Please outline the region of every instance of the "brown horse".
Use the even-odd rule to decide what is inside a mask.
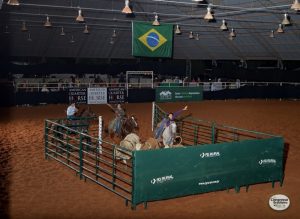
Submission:
[[[134,115],[127,117],[125,115],[125,117],[121,119],[120,130],[116,130],[115,127],[116,118],[110,121],[107,130],[106,128],[106,132],[108,132],[111,138],[114,138],[115,134],[120,138],[123,139],[129,134],[131,133],[135,133],[139,128],[137,120],[135,116]]]

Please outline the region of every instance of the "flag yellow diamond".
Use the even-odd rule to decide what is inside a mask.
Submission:
[[[152,29],[150,30],[140,37],[138,38],[143,44],[144,45],[153,52],[154,51],[160,47],[167,42],[167,39],[156,30],[154,29]]]

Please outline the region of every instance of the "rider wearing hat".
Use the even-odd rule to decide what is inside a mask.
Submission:
[[[160,124],[160,126],[156,129],[154,135],[155,133],[155,138],[158,139],[160,138],[165,128],[169,126],[173,121],[174,123],[175,118],[179,116],[182,112],[187,110],[188,108],[188,106],[185,106],[184,108],[180,110],[173,113],[169,113],[167,118],[164,118]]]

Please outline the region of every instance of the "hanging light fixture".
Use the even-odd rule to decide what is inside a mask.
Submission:
[[[52,27],[52,24],[51,24],[49,16],[47,14],[46,21],[44,24],[44,27],[48,28]]]
[[[178,24],[176,25],[175,34],[180,35],[181,33],[181,31],[179,25]]]
[[[88,28],[88,24],[87,26],[86,24],[83,32],[85,34],[89,34],[90,32]]]
[[[61,27],[61,31],[60,36],[65,36],[64,27]]]
[[[113,45],[114,43],[114,39],[111,37],[109,44]]]
[[[28,35],[27,41],[31,42],[32,41],[31,34],[29,32]]]
[[[76,22],[82,23],[85,22],[84,18],[82,14],[82,11],[79,7],[78,12],[78,16],[76,18]]]
[[[158,20],[158,16],[156,12],[155,15],[155,19],[152,24],[154,26],[159,26],[160,24]]]
[[[26,24],[25,20],[24,22],[23,20],[21,30],[23,32],[27,32],[28,30]]]
[[[236,37],[236,34],[234,29],[232,28],[230,32],[229,37]]]
[[[190,31],[189,35],[189,39],[194,39],[194,36],[192,31]]]
[[[271,30],[269,37],[272,38],[274,38],[275,37],[274,32],[274,30]]]
[[[197,32],[195,39],[196,40],[198,41],[199,39],[199,34]]]
[[[6,34],[9,34],[10,33],[9,30],[8,26],[6,24],[5,29],[4,33]]]
[[[17,0],[9,0],[7,3],[7,5],[16,6],[20,5],[19,4],[19,1]]]
[[[130,7],[129,6],[129,0],[125,0],[125,5],[122,11],[122,13],[128,14],[132,14],[132,11]]]
[[[294,0],[294,2],[291,7],[291,9],[295,10],[296,11],[300,11],[300,4],[298,0]]]
[[[227,31],[228,29],[225,19],[222,20],[222,26],[221,24],[220,28],[222,31]]]
[[[75,43],[75,41],[73,35],[71,37],[70,43]]]
[[[116,38],[117,36],[116,30],[114,29],[113,31],[112,38]]]
[[[284,14],[284,20],[283,18],[282,24],[286,26],[291,25],[291,23],[289,19],[289,17],[287,13]]]
[[[205,16],[204,17],[205,20],[209,21],[214,20],[214,17],[211,12],[211,6],[210,4],[207,8],[207,12]]]
[[[279,24],[279,26],[277,30],[277,33],[284,33],[283,27],[282,24]]]

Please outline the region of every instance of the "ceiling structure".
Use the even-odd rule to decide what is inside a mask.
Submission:
[[[160,23],[174,24],[174,32],[178,24],[182,34],[174,34],[173,59],[212,60],[300,60],[300,14],[291,8],[294,0],[210,0],[206,1],[184,0],[132,0],[128,2],[133,14],[125,14],[121,12],[125,5],[125,0],[19,0],[19,6],[7,5],[8,0],[4,0],[0,12],[0,28],[1,55],[13,57],[47,57],[118,59],[129,59],[136,58],[131,55],[132,21],[144,21],[153,22],[155,15],[158,15]],[[284,33],[277,33],[278,26],[283,22],[285,12],[292,25],[282,25]],[[207,7],[210,7],[215,19],[209,22],[203,18],[207,12]],[[223,32],[220,27],[224,18],[229,30]],[[76,22],[80,9],[85,22]],[[44,27],[47,17],[51,23],[52,27]],[[229,37],[232,28],[236,32],[236,37]],[[25,25],[28,31],[21,31],[22,25]],[[189,35],[192,30],[194,38],[190,40]],[[87,28],[89,33],[83,33],[84,29]],[[274,32],[274,37],[269,36]],[[66,34],[61,35],[62,31]]]

